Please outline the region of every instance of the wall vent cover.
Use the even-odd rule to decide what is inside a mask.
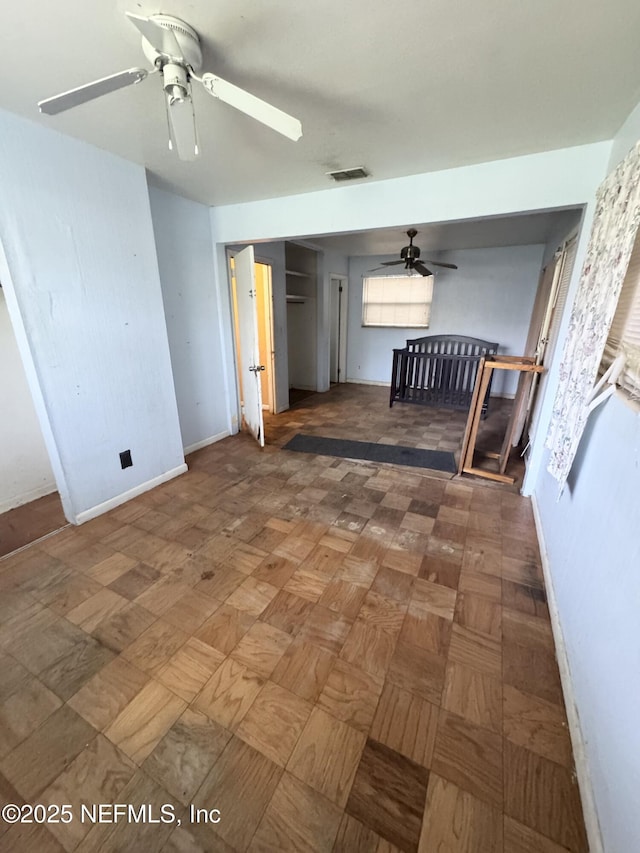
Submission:
[[[361,166],[351,168],[338,170],[325,173],[327,176],[331,177],[334,181],[338,182],[361,179],[371,176],[370,174],[363,166]]]

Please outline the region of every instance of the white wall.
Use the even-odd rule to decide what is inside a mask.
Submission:
[[[523,353],[538,282],[544,245],[523,246],[451,251],[433,258],[458,265],[458,270],[440,270],[435,277],[430,327],[426,329],[363,328],[361,324],[363,278],[389,256],[350,258],[347,379],[357,381],[390,382],[393,348],[403,348],[406,340],[426,335],[455,334],[471,336],[498,343],[501,354],[518,355]],[[503,371],[496,374],[492,387],[492,394],[515,394],[517,378]]]
[[[55,491],[55,480],[38,420],[6,305],[4,292],[0,287],[0,399],[2,403],[2,413],[0,417],[0,447],[2,451],[0,458],[0,513]]]
[[[625,853],[640,849],[640,812],[637,807],[640,784],[640,635],[638,616],[640,608],[640,541],[638,537],[640,490],[640,417],[636,408],[616,395],[590,417],[566,490],[559,501],[557,484],[545,470],[549,452],[542,447],[558,378],[558,364],[551,368],[541,424],[534,449],[539,459],[534,489],[569,668],[573,696],[580,721],[586,758],[586,774],[590,779],[606,853]],[[612,169],[635,142],[631,128],[640,136],[640,112],[637,108],[614,141],[610,165]],[[560,336],[564,336],[593,216],[593,198],[587,209],[580,247]]]
[[[183,470],[184,465],[145,174],[144,169],[95,148],[0,111],[0,237],[4,250],[0,272],[7,294],[7,301],[67,518],[72,521],[82,520],[133,493]],[[134,466],[122,471],[118,453],[129,448]]]
[[[205,206],[150,186],[149,194],[164,307],[183,447],[186,453],[229,434],[228,417],[229,402],[223,373],[221,341],[218,332],[220,320],[214,275],[214,258],[209,219],[209,209]]]

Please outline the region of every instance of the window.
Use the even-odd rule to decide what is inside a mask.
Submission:
[[[605,347],[602,364],[605,370],[620,352],[626,356],[625,368],[616,383],[634,398],[640,398],[640,230],[637,234],[615,313]]]
[[[407,275],[403,276],[381,276],[363,279],[363,305],[362,326],[373,327],[425,328],[429,326],[433,288],[433,276]]]
[[[546,353],[544,363],[549,365],[553,358],[558,340],[559,333],[567,298],[569,286],[573,270],[578,244],[577,236],[574,236],[563,245],[561,262],[562,266],[556,295],[554,303],[552,317],[547,337]]]

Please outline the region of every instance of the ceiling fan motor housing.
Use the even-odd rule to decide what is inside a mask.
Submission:
[[[401,249],[401,258],[408,260],[417,260],[420,256],[420,248],[412,244]]]
[[[145,55],[152,65],[158,65],[162,68],[168,62],[174,61],[180,64],[188,66],[196,72],[202,68],[202,52],[198,35],[194,29],[184,22],[172,16],[158,14],[150,16],[150,19],[163,28],[172,32],[180,48],[181,55],[177,56],[162,53],[157,50],[143,37],[142,46]]]

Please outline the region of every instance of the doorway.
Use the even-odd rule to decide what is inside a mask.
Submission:
[[[48,452],[6,300],[5,291],[0,284],[0,359],[3,369],[0,375],[0,398],[6,406],[6,416],[0,420],[0,444],[2,451],[0,462],[0,558],[67,525]]]
[[[348,277],[341,275],[331,274],[329,278],[330,284],[330,382],[334,384],[346,382],[346,354],[347,332],[348,282]]]
[[[553,360],[559,336],[560,326],[563,315],[577,251],[578,235],[577,231],[570,234],[561,244],[542,272],[534,306],[525,354],[534,357],[537,364],[541,364],[548,369],[542,374],[534,374],[526,403],[523,407],[517,433],[522,436],[523,443],[528,447],[536,431],[549,368]],[[529,458],[525,455],[525,462]]]
[[[256,316],[257,342],[260,369],[259,374],[261,390],[261,409],[270,413],[275,413],[276,390],[275,385],[275,361],[273,315],[272,264],[265,260],[255,260],[253,265],[255,298],[254,303]],[[234,345],[237,369],[238,392],[241,408],[244,404],[243,372],[240,368],[241,362],[241,320],[239,308],[237,284],[235,270],[235,254],[229,253],[229,270],[231,285],[234,326]]]
[[[318,252],[308,246],[288,241],[285,245],[286,319],[287,337],[289,406],[318,390],[318,361],[317,354],[318,330]]]
[[[260,372],[260,376],[262,392],[262,409],[271,413],[275,413],[275,354],[273,338],[273,306],[272,283],[272,268],[269,263],[257,260],[254,265],[255,275],[256,304],[258,327],[258,343],[260,358],[260,364],[264,366],[265,370]]]

